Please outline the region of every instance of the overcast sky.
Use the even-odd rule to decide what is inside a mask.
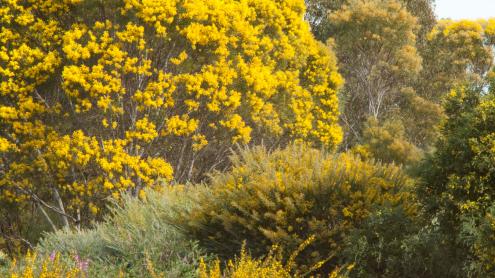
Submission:
[[[439,18],[464,19],[473,19],[495,17],[495,0],[436,0],[436,11]]]

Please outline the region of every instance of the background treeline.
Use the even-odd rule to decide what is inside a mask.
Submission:
[[[0,276],[25,277],[304,277],[495,277],[495,73],[494,68],[495,20],[436,20],[433,0],[106,0],[0,0]]]

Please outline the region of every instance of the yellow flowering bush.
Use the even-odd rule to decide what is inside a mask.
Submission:
[[[411,181],[401,173],[400,169],[392,165],[388,166],[377,165],[346,154],[334,156],[321,151],[301,146],[290,146],[289,148],[275,151],[269,155],[262,147],[244,151],[239,155],[233,157],[234,165],[230,172],[214,174],[210,186],[189,195],[194,205],[191,209],[177,208],[180,217],[170,219],[208,250],[225,258],[233,257],[245,241],[246,247],[255,256],[261,256],[269,251],[271,245],[279,245],[284,251],[284,260],[288,260],[291,253],[308,238],[314,235],[316,239],[300,252],[295,261],[299,272],[304,273],[315,265],[321,264],[321,272],[327,272],[337,266],[344,258],[339,255],[344,246],[345,239],[353,229],[359,227],[378,208],[396,208],[410,215],[415,213],[412,195],[408,192]]]
[[[264,260],[254,259],[246,253],[247,252],[243,249],[238,260],[229,260],[227,263],[227,269],[223,271],[221,269],[219,260],[214,261],[212,265],[208,267],[203,260],[201,260],[199,272],[199,278],[215,278],[228,277],[237,278],[246,277],[265,278],[274,277],[287,278],[291,277],[290,271],[285,268],[283,264],[274,257],[273,254],[269,254]]]
[[[58,224],[51,211],[60,216],[63,225],[87,223],[91,215],[99,215],[107,196],[118,198],[121,190],[143,196],[141,189],[175,179],[181,181],[203,178],[206,171],[228,165],[226,155],[234,144],[284,145],[291,139],[306,141],[332,150],[340,141],[342,133],[338,123],[337,91],[342,82],[333,54],[313,38],[304,17],[304,0],[163,0],[157,1],[135,0],[111,1],[81,0],[0,0],[0,201],[21,204],[29,200],[34,201],[55,229]]]
[[[73,266],[70,265],[62,261],[59,254],[55,254],[42,258],[35,254],[28,253],[25,257],[20,265],[14,261],[10,267],[10,270],[8,274],[10,278],[75,278],[86,277],[87,266],[85,261],[84,263],[76,261]]]
[[[302,277],[308,277],[310,272],[303,274],[297,273],[293,274],[293,261],[288,261],[287,263],[283,263],[280,257],[280,250],[277,246],[273,246],[269,253],[262,259],[256,259],[247,253],[244,247],[241,250],[240,256],[234,260],[230,259],[227,261],[226,266],[222,271],[219,259],[215,260],[209,266],[202,260],[200,261],[199,272],[199,278],[220,278],[224,277],[235,278],[244,278],[248,277],[257,278],[270,278],[275,277],[279,278]],[[354,265],[350,264],[345,269],[337,268],[329,273],[328,278],[343,278],[348,277],[347,273],[351,271]],[[301,245],[291,256],[293,260],[303,248],[304,249],[308,244],[314,240],[314,236]],[[322,265],[316,264],[315,269]]]

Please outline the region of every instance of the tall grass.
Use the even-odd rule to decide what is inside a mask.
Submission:
[[[176,277],[195,277],[199,263],[200,258],[204,256],[197,244],[186,239],[182,233],[167,223],[166,219],[171,217],[170,205],[188,207],[187,200],[181,197],[180,188],[160,193],[148,191],[145,200],[126,196],[121,201],[114,203],[111,207],[111,214],[102,222],[97,224],[91,229],[80,231],[61,230],[55,233],[48,234],[40,243],[37,251],[43,254],[48,254],[56,252],[66,255],[71,255],[75,254],[90,261],[89,272],[99,277],[113,277],[117,274],[124,274],[133,277],[153,276]]]

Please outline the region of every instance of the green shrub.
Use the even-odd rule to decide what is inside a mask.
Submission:
[[[485,235],[491,235],[490,226],[490,209],[494,204],[495,190],[495,87],[483,88],[476,83],[457,88],[447,97],[444,103],[445,113],[447,117],[440,129],[440,135],[436,144],[435,152],[427,156],[416,170],[419,182],[417,195],[430,219],[435,219],[438,223],[443,236],[442,240],[449,252],[445,252],[451,260],[445,264],[457,269],[455,273],[456,277],[492,277],[494,273],[488,275],[478,272],[481,268],[483,272],[492,268],[491,263],[485,264],[494,258],[490,258],[490,250],[491,239]]]
[[[345,246],[342,254],[348,261],[354,261],[354,266],[351,277],[388,277],[392,278],[399,277],[409,278],[440,277],[458,277],[459,266],[450,264],[452,255],[451,250],[445,243],[445,235],[439,231],[438,223],[425,221],[424,216],[414,216],[406,215],[402,210],[385,208],[376,212],[371,216],[358,228],[351,232],[344,242]]]
[[[408,277],[404,269],[409,262],[404,262],[403,258],[406,252],[403,249],[403,242],[406,236],[412,234],[411,228],[415,227],[411,222],[409,217],[400,211],[390,210],[382,210],[376,212],[365,221],[359,228],[352,231],[345,241],[345,248],[342,255],[356,263],[352,273],[357,277]]]
[[[460,238],[466,244],[470,246],[470,250],[473,255],[468,261],[465,266],[465,272],[467,277],[493,277],[495,274],[495,204],[493,204],[484,215],[480,215],[476,214],[472,215],[465,215],[462,219],[462,226]]]
[[[149,191],[146,196],[146,200],[125,196],[122,201],[123,207],[116,204],[111,207],[111,214],[102,223],[96,224],[93,229],[79,231],[71,231],[63,230],[47,235],[40,243],[37,250],[41,253],[46,254],[57,251],[66,256],[75,254],[90,261],[89,272],[96,277],[114,277],[121,272],[132,277],[140,277],[146,273],[151,275],[149,267],[153,266],[152,272],[161,273],[166,277],[195,277],[200,258],[204,255],[195,243],[185,239],[182,233],[167,223],[167,217],[172,217],[169,206],[174,203],[187,206],[187,200],[181,198],[180,188],[160,193]]]
[[[181,216],[172,220],[210,251],[226,258],[235,255],[246,239],[247,248],[256,256],[264,255],[272,245],[278,245],[289,254],[308,238],[314,235],[317,239],[302,252],[297,261],[301,270],[307,269],[317,263],[325,263],[324,270],[329,270],[341,263],[342,258],[338,254],[342,251],[344,238],[380,207],[398,207],[412,214],[415,208],[407,203],[409,181],[397,167],[364,162],[358,158],[347,154],[335,155],[301,146],[290,146],[284,150],[277,150],[271,153],[262,148],[244,150],[232,157],[233,167],[229,173],[216,173],[211,176],[211,186],[199,188],[199,192],[189,199],[197,205],[188,209],[180,208],[176,210]]]

